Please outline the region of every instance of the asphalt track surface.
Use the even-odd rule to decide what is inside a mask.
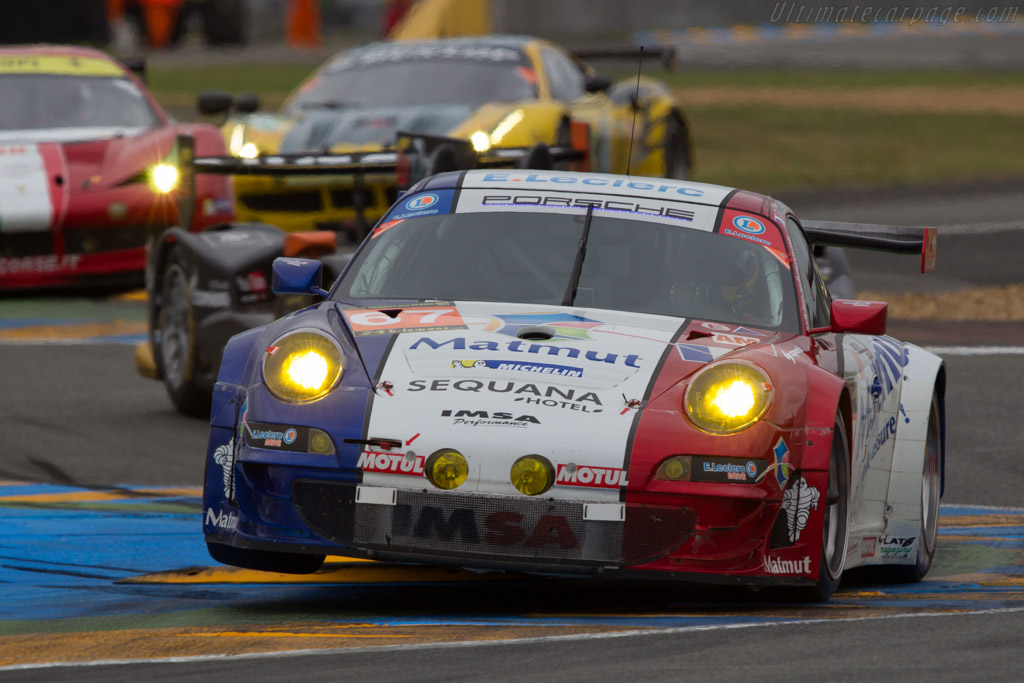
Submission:
[[[484,577],[448,571],[336,562],[316,581],[283,582],[212,566],[199,536],[198,499],[206,440],[205,424],[173,414],[159,384],[134,375],[130,343],[138,333],[131,303],[55,302],[41,299],[0,318],[0,543],[0,680],[298,680],[324,676],[362,680],[752,680],[1019,680],[1024,662],[1024,524],[1024,448],[1021,443],[1024,336],[994,341],[988,327],[947,325],[941,333],[949,376],[946,486],[938,555],[928,581],[915,585],[889,585],[870,575],[850,575],[827,605],[788,605],[775,594],[681,586]],[[913,257],[852,256],[857,284],[871,278],[873,288],[943,289],[1021,280],[1013,255],[1024,253],[1019,193],[936,201],[935,197],[789,202],[805,217],[962,226],[940,235],[939,274],[915,275]],[[78,342],[58,338],[53,329],[69,321],[78,325]],[[935,329],[910,329],[917,342],[931,346]],[[39,332],[18,337],[19,325]],[[998,353],[978,353],[999,344]]]

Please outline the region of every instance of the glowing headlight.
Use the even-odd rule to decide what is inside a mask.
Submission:
[[[256,145],[252,142],[247,142],[242,145],[237,154],[240,157],[248,159],[254,159],[259,156],[259,151]]]
[[[554,484],[554,469],[547,459],[539,455],[527,455],[516,460],[510,471],[510,480],[514,487],[523,494],[531,496],[541,494],[547,491]]]
[[[727,434],[739,431],[752,425],[763,415],[770,402],[772,387],[763,371],[751,364],[735,361],[709,366],[690,383],[684,398],[685,410],[691,421],[703,431],[718,434]]]
[[[163,194],[169,193],[178,185],[179,177],[179,170],[173,165],[165,163],[161,163],[152,168],[150,174],[151,183],[154,189]]]
[[[491,144],[488,134],[482,131],[476,131],[470,136],[470,140],[476,152],[485,152],[490,148]]]
[[[432,454],[425,463],[425,473],[428,479],[435,487],[446,490],[454,489],[462,485],[467,479],[469,470],[468,463],[462,454],[452,449],[442,449]]]
[[[264,381],[269,390],[281,399],[292,402],[307,402],[323,397],[335,386],[343,371],[340,349],[334,341],[319,332],[309,331],[299,331],[290,333],[276,341],[267,349],[263,363]]]

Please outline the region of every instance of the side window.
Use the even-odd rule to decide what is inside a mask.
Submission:
[[[811,328],[829,327],[830,322],[830,299],[817,268],[809,245],[800,227],[793,218],[787,218],[787,227],[792,245],[797,274],[805,301],[805,307]]]
[[[586,77],[577,64],[557,49],[545,46],[541,51],[545,74],[550,85],[551,94],[554,99],[566,102],[570,102],[579,98],[585,93],[584,83]]]

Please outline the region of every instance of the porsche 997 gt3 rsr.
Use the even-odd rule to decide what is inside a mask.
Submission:
[[[753,193],[676,180],[562,172],[474,171],[436,175],[415,186],[374,229],[328,294],[320,288],[320,262],[282,257],[274,265],[275,290],[326,295],[323,302],[231,338],[213,394],[202,523],[210,553],[220,562],[258,569],[313,572],[328,554],[528,572],[655,577],[734,584],[795,586],[822,600],[832,595],[845,568],[883,564],[894,578],[921,579],[933,561],[942,481],[945,371],[938,356],[885,335],[886,303],[830,299],[814,264],[810,241],[926,251],[924,260],[933,267],[934,231],[800,222],[784,204]]]

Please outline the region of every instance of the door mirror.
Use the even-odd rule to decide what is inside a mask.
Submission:
[[[301,294],[313,294],[323,296],[328,295],[322,288],[322,263],[317,260],[295,258],[279,257],[273,261],[272,276],[272,290],[278,294],[290,293]]]
[[[853,300],[836,299],[832,301],[830,310],[831,324],[831,330],[836,333],[846,332],[860,334],[881,335],[886,333],[888,303]]]
[[[233,98],[231,94],[225,91],[217,90],[202,90],[197,97],[197,109],[200,114],[207,115],[213,115],[223,113],[230,110],[233,103]]]
[[[235,111],[242,114],[248,114],[256,112],[260,108],[261,104],[260,98],[257,93],[243,93],[237,97],[234,103]]]
[[[611,87],[612,83],[610,79],[598,76],[592,76],[585,79],[584,86],[586,92],[591,93],[603,92],[607,90]]]

